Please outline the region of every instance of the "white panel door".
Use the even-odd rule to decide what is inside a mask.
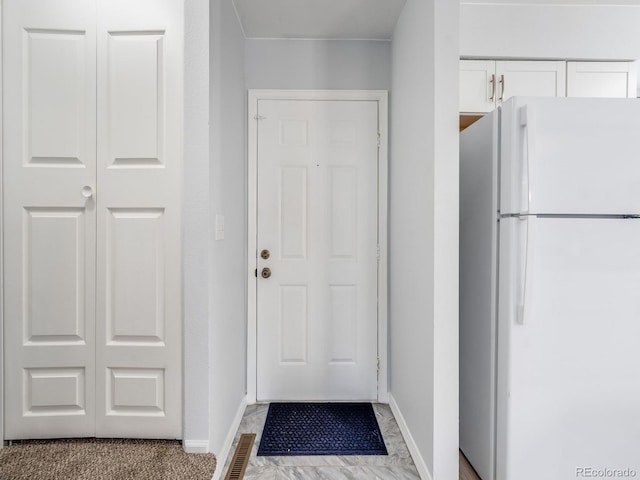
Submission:
[[[107,0],[99,2],[97,41],[98,63],[98,159],[97,232],[98,236],[97,273],[96,386],[96,431],[99,436],[120,436],[176,438],[181,437],[181,282],[180,251],[180,188],[182,176],[182,101],[183,1],[169,0]]]
[[[6,439],[79,436],[174,438],[181,437],[181,329],[180,198],[182,150],[182,98],[183,2],[179,0],[59,0],[48,2],[15,0],[4,2],[4,125],[5,387]]]
[[[566,71],[565,62],[561,61],[496,61],[497,100],[499,104],[514,96],[545,97],[564,97],[566,93]]]
[[[318,101],[258,100],[258,187],[257,354],[257,396],[259,400],[372,400],[377,398],[377,255],[378,109],[376,101]],[[269,250],[268,259],[261,255],[261,250]]]
[[[3,83],[4,95],[3,146],[4,208],[3,212],[4,256],[4,347],[5,439],[81,436],[94,435],[95,214],[95,199],[89,194],[96,184],[95,3],[82,0],[59,0],[55,2],[22,0],[3,2]]]
[[[592,97],[635,98],[637,94],[637,64],[633,62],[567,62],[567,96],[574,97]]]

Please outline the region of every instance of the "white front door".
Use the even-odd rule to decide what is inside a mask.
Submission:
[[[374,101],[258,100],[257,217],[257,400],[372,400],[377,398],[377,375],[378,197],[378,103]]]
[[[180,261],[179,227],[182,109],[182,2],[173,0],[54,0],[4,0],[3,5],[3,137],[4,345],[5,439],[96,436],[177,437],[181,436]]]

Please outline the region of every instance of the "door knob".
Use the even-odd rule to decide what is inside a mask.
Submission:
[[[268,278],[271,276],[271,272],[270,268],[266,267],[262,269],[261,274],[264,279]]]
[[[93,188],[89,185],[85,185],[84,187],[83,185],[81,192],[83,197],[87,198],[87,199],[92,197],[93,195]]]
[[[270,256],[270,251],[266,249],[265,249],[261,251],[261,255],[260,253],[262,259],[267,260]]]

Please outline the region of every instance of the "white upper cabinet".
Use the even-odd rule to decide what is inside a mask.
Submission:
[[[545,96],[564,97],[566,93],[566,69],[564,61],[504,61],[482,60],[460,60],[460,111],[464,113],[488,113],[512,96]]]
[[[495,92],[496,62],[492,60],[460,60],[460,112],[480,112],[485,113],[489,112],[495,108]]]
[[[569,61],[567,65],[567,97],[594,97],[635,98],[637,93],[637,64],[633,62],[575,62]]]
[[[459,100],[461,112],[480,112],[485,113],[489,112],[495,108],[495,61],[481,60],[460,60],[460,80]]]
[[[496,61],[496,76],[499,94],[497,101],[500,103],[514,96],[531,96],[562,97],[566,96],[566,77],[565,62],[561,61]]]

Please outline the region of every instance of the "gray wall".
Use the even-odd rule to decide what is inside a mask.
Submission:
[[[246,327],[247,323],[246,310],[247,303],[246,288],[246,158],[245,153],[246,97],[244,85],[244,37],[237,19],[231,0],[212,0],[211,5],[211,142],[210,184],[209,250],[211,254],[210,275],[210,377],[211,450],[219,455],[246,392]],[[225,219],[225,240],[215,240],[215,214],[223,215]]]
[[[185,4],[185,95],[183,208],[182,217],[183,292],[184,404],[184,447],[189,451],[206,451],[209,447],[209,346],[207,341],[209,333],[208,287],[209,277],[208,227],[209,215],[209,42],[209,0],[191,0]]]
[[[419,453],[416,463],[424,465],[424,478],[443,479],[458,479],[458,162],[458,3],[450,0],[407,0],[393,36],[392,70],[390,193],[390,289],[391,397],[410,431]]]
[[[184,376],[184,444],[188,451],[210,451],[220,454],[235,416],[245,396],[246,388],[246,247],[245,99],[244,78],[244,39],[230,0],[189,0],[185,5],[185,132],[183,212]],[[214,239],[216,214],[225,215],[225,239],[219,242]]]
[[[246,85],[248,89],[359,89],[388,90],[390,86],[391,51],[390,42],[357,40],[346,41],[334,40],[268,40],[247,39],[246,44]]]

